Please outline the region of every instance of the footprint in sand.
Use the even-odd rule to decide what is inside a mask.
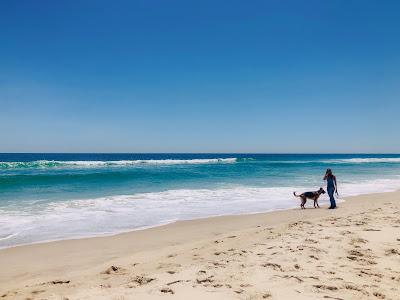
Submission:
[[[371,272],[368,270],[361,270],[359,276],[361,276],[361,277],[365,275],[367,276],[381,278],[383,277],[383,275],[379,273],[375,273]]]
[[[148,284],[156,279],[154,278],[146,277],[142,275],[138,275],[130,279],[130,281],[128,284],[128,288],[133,288]]]
[[[123,274],[127,273],[125,272],[126,270],[120,267],[114,266],[112,266],[110,267],[101,273],[101,274],[105,274],[109,275],[114,274]]]
[[[181,264],[171,263],[159,263],[159,264],[157,268],[157,269],[161,269],[168,268],[173,269],[181,267]]]
[[[358,287],[354,285],[349,284],[345,284],[344,287],[347,290],[356,291],[368,296],[369,294],[369,293],[360,287]]]
[[[368,265],[377,265],[377,262],[372,259],[365,259],[361,258],[358,260],[361,264]]]
[[[350,250],[349,252],[348,250],[348,254],[351,256],[355,256],[362,257],[364,256],[364,254],[357,250]]]
[[[307,239],[306,238],[304,242],[307,243],[317,244],[318,242],[318,241],[308,238]]]
[[[400,255],[400,251],[396,249],[392,248],[393,249],[388,249],[385,251],[385,255],[387,256],[394,255]]]
[[[360,243],[363,244],[367,243],[368,241],[362,238],[353,238],[352,240],[351,238],[350,244],[352,245]]]
[[[43,293],[46,291],[44,290],[34,290],[30,292],[35,295],[38,294]]]
[[[47,284],[51,284],[55,285],[60,284],[69,284],[70,282],[70,280],[52,280],[54,281],[47,282]]]
[[[164,287],[160,289],[160,292],[167,294],[175,294],[175,293],[171,288],[167,287]]]
[[[305,277],[308,278],[319,281],[320,279],[318,277],[314,276],[309,276]]]
[[[0,296],[2,298],[4,298],[10,296],[14,296],[18,294],[16,291],[9,291],[5,293]]]
[[[226,266],[226,264],[215,261],[209,262],[211,264],[216,268],[222,268],[220,267],[225,268]]]
[[[262,294],[262,298],[265,299],[273,297],[272,296],[272,294],[270,292],[266,292]]]
[[[327,290],[334,291],[338,290],[338,288],[334,286],[331,286],[319,284],[317,285],[312,285],[316,288],[320,290]]]
[[[199,284],[213,283],[214,281],[214,277],[213,275],[209,276],[204,275],[202,276],[201,276],[196,279],[196,283]]]
[[[264,267],[268,267],[273,269],[274,270],[283,272],[284,271],[281,266],[281,265],[274,263],[265,263],[260,266]]]
[[[373,295],[379,299],[384,299],[387,297],[385,295],[379,292],[374,292]]]
[[[192,260],[196,261],[200,261],[204,259],[198,254],[193,254],[193,256]]]

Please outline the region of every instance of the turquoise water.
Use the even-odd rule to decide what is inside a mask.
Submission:
[[[391,191],[400,188],[400,155],[357,155],[251,154],[0,154],[0,247],[5,247],[51,240],[108,234],[158,225],[178,220],[198,218],[217,215],[250,213],[297,207],[299,201],[292,196],[293,191],[315,190],[324,185],[322,177],[326,168],[332,168],[338,179],[340,197],[366,193]],[[325,194],[320,203],[328,201]]]

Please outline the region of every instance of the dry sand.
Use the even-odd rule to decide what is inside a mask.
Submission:
[[[220,217],[174,223],[165,226],[107,237],[71,240],[10,248],[0,251],[0,299],[233,299],[400,299],[400,192],[354,197],[341,204],[337,210],[318,209],[294,210],[252,215]]]

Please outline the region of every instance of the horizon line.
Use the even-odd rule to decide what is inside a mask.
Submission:
[[[400,153],[390,152],[0,152],[0,156],[2,154],[224,154],[222,155],[229,154],[264,154],[268,155],[281,154],[295,155],[296,154],[306,155],[321,154],[331,155],[344,154],[352,154],[357,155],[355,154],[368,155],[374,154],[385,155],[400,155]]]

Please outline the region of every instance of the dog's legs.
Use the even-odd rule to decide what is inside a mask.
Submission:
[[[307,199],[303,197],[302,198],[301,197],[302,201],[301,205],[302,209],[305,209],[305,204]]]

